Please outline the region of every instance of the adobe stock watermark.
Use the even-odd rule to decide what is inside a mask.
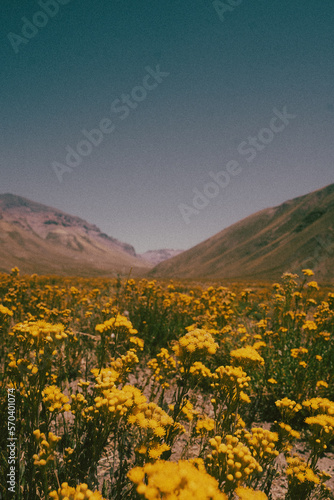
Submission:
[[[90,156],[95,148],[99,147],[106,137],[116,130],[116,126],[112,120],[108,117],[104,117],[99,122],[96,128],[90,130],[82,129],[81,134],[85,137],[79,140],[75,147],[68,145],[65,148],[66,154],[64,162],[60,163],[55,161],[50,164],[56,175],[59,182],[63,182],[63,175],[71,172],[82,163],[83,158]],[[158,84],[162,83],[164,79],[168,77],[169,73],[160,70],[160,65],[153,69],[149,66],[145,66],[146,73],[142,80],[141,85],[134,86],[129,94],[124,93],[118,98],[112,101],[111,106],[111,113],[117,116],[120,120],[124,121],[147,97],[150,92],[157,88]]]
[[[239,161],[235,160],[230,160],[226,165],[225,169],[215,173],[211,171],[208,173],[212,180],[204,185],[202,191],[197,188],[193,188],[194,195],[191,206],[182,202],[178,207],[185,223],[189,225],[191,216],[199,214],[201,210],[207,207],[212,199],[216,198],[222,189],[226,188],[231,183],[231,178],[237,176],[242,172],[243,168]],[[296,115],[288,113],[286,105],[281,112],[277,108],[273,108],[273,112],[274,116],[270,119],[269,126],[261,129],[255,136],[250,136],[239,144],[237,148],[238,153],[245,158],[248,163],[252,163],[260,152],[264,150],[273,140],[276,134],[280,133],[289,125],[290,121],[296,118]]]
[[[232,12],[234,11],[236,7],[240,6],[243,2],[243,0],[227,0],[223,1],[219,0],[213,0],[212,5],[215,10],[216,11],[221,22],[224,22],[225,18],[225,16],[224,18],[226,12]]]
[[[22,44],[25,45],[39,33],[39,29],[44,28],[48,23],[50,18],[54,18],[58,13],[61,6],[68,4],[71,0],[39,0],[37,3],[42,10],[36,11],[30,20],[26,17],[21,18],[23,24],[21,28],[21,35],[10,31],[7,36],[7,37],[15,53],[18,54],[19,48]]]
[[[8,437],[7,438],[7,457],[8,466],[7,481],[7,488],[11,493],[15,493],[16,485],[16,472],[17,448],[16,425],[16,405],[15,388],[8,388],[7,391],[8,406],[7,413],[8,413],[7,420]]]

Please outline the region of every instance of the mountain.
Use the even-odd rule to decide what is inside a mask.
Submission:
[[[183,252],[183,250],[165,249],[161,249],[157,250],[149,250],[144,253],[140,254],[141,259],[142,258],[150,264],[154,265],[154,266]]]
[[[239,280],[259,280],[278,279],[284,271],[299,272],[304,268],[312,268],[316,274],[316,279],[329,282],[334,280],[334,183],[326,187],[311,193],[288,201],[278,206],[262,210],[234,224],[203,242],[177,256],[159,264],[149,272],[151,277],[220,279],[223,278]]]
[[[128,273],[131,267],[136,275],[148,270],[151,266],[137,255],[133,247],[103,233],[95,226],[78,217],[72,216],[59,210],[34,202],[22,197],[11,194],[2,194],[0,198],[0,271],[7,272],[16,265],[22,273],[31,273],[88,276],[112,276],[118,273]]]

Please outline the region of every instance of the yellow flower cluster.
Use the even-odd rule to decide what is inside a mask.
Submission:
[[[261,349],[261,348],[266,346],[266,343],[260,340],[256,342],[255,342],[252,347],[257,351],[257,350]],[[258,337],[255,334],[254,338]]]
[[[313,288],[314,289],[319,290],[319,287],[317,282],[315,281],[309,281],[311,282],[307,283],[307,287],[309,288]]]
[[[313,276],[314,274],[314,272],[310,269],[303,269],[302,271],[305,276]]]
[[[298,347],[300,348],[295,348],[291,349],[291,356],[294,358],[298,358],[298,357],[308,353],[308,349],[303,347]]]
[[[238,487],[235,491],[236,496],[237,494],[238,500],[266,500],[268,499],[267,495],[263,492],[259,491],[256,491],[250,488],[242,487]]]
[[[322,380],[318,381],[317,380],[316,387],[317,388],[322,388],[322,387],[326,389],[327,388],[329,387],[327,382],[326,382]]]
[[[268,323],[266,319],[261,319],[260,321],[256,323],[256,327],[258,330],[263,332],[267,327],[267,325]]]
[[[83,410],[87,404],[88,403],[83,394],[79,393],[75,394],[71,394],[71,411],[73,415],[81,416]]]
[[[311,320],[307,320],[303,325],[303,329],[305,330],[312,331],[317,330],[317,326],[315,322]]]
[[[192,421],[195,415],[199,414],[198,413],[194,408],[192,403],[188,400],[185,400],[182,405],[179,417],[180,418],[186,419],[188,421]],[[170,403],[169,408],[172,411],[174,411],[175,405],[171,404]]]
[[[162,348],[155,358],[151,359],[146,365],[153,371],[153,375],[155,380],[160,383],[162,388],[167,388],[170,386],[169,381],[175,376],[176,370],[176,362],[169,353],[166,348]]]
[[[72,449],[74,448],[68,447],[64,449],[63,458],[66,463],[69,464],[72,462],[71,456],[74,452],[76,450]]]
[[[143,350],[144,346],[144,342],[142,338],[133,335],[129,337],[129,342],[134,346],[140,350]]]
[[[146,401],[146,397],[142,395],[140,390],[130,385],[126,385],[122,389],[118,389],[115,387],[103,391],[103,396],[99,396],[94,399],[96,405],[83,409],[82,414],[86,420],[92,420],[96,416],[103,414],[108,421],[116,421],[129,414],[134,407],[138,406]]]
[[[110,363],[110,367],[116,371],[120,374],[121,378],[123,377],[131,371],[135,365],[139,363],[139,360],[137,355],[135,349],[129,349],[126,354],[123,355],[118,358],[117,358]]]
[[[155,460],[159,459],[163,454],[165,452],[170,450],[170,446],[165,443],[161,443],[154,441],[152,442],[143,444],[138,448],[136,450],[140,455],[144,455],[149,458]]]
[[[281,422],[278,424],[276,420],[274,423],[277,427],[278,437],[279,435],[279,441],[281,445],[284,450],[288,451],[292,449],[293,443],[296,439],[300,439],[300,433],[292,428],[290,425],[285,423]]]
[[[71,407],[68,403],[70,399],[62,393],[60,388],[54,385],[51,386],[48,386],[42,391],[43,401],[46,407],[50,412],[54,412],[61,413],[65,411],[70,411]]]
[[[244,347],[234,350],[232,350],[230,354],[233,361],[239,363],[237,364],[241,366],[246,369],[254,369],[259,366],[263,366],[265,362],[264,360],[257,351],[254,347],[248,345]]]
[[[251,475],[262,472],[263,469],[256,459],[252,455],[250,449],[240,442],[238,438],[228,434],[223,441],[221,437],[217,436],[209,440],[212,451],[207,457],[207,460],[209,468],[215,476],[215,469],[219,471],[219,475],[223,474],[224,478],[228,483],[228,490],[233,489],[242,484]]]
[[[212,373],[211,372],[203,363],[199,361],[195,361],[191,366],[189,372],[190,376],[194,377],[197,381],[201,379],[205,379],[206,378],[210,379],[212,377]]]
[[[312,414],[318,413],[325,414],[330,416],[334,416],[334,402],[333,402],[326,398],[316,397],[318,398],[312,398],[303,402],[302,405],[308,409]]]
[[[197,421],[195,431],[198,434],[202,436],[206,435],[213,431],[215,427],[215,422],[214,420],[210,418],[205,416],[206,417],[202,417]]]
[[[289,272],[285,272],[284,274],[283,272],[282,278],[283,286],[286,291],[290,291],[292,289],[297,286],[297,282],[294,280],[299,277],[297,276],[299,275],[295,274]]]
[[[8,356],[10,360],[11,361],[7,364],[11,369],[15,369],[20,373],[22,377],[26,375],[27,377],[32,376],[37,374],[38,372],[38,366],[30,361],[29,359],[23,358],[16,359],[13,353],[9,353]]]
[[[243,392],[243,389],[247,388],[249,384],[250,378],[243,370],[241,367],[223,366],[219,366],[215,371],[212,377],[212,382],[211,386],[216,394],[221,398],[219,399],[225,399],[226,396],[234,400],[239,397],[241,401],[248,403],[250,402],[249,398],[246,393]]]
[[[141,455],[145,455],[152,459],[158,459],[164,451],[167,451],[171,448],[165,443],[161,443],[161,439],[165,437],[169,431],[178,429],[179,431],[183,430],[179,424],[175,424],[173,418],[169,416],[166,412],[153,402],[148,403],[145,401],[134,409],[128,419],[128,423],[137,426],[140,430],[144,430],[142,442],[136,451]]]
[[[312,436],[311,441],[315,449],[320,449],[324,450],[327,448],[327,444],[334,438],[334,417],[328,415],[322,414],[318,414],[318,415],[305,418],[305,423],[311,427],[312,431]]]
[[[11,317],[13,316],[13,312],[9,309],[1,304],[0,305],[0,314],[4,317],[8,316]]]
[[[219,490],[217,481],[207,473],[202,470],[197,469],[192,463],[186,461],[172,462],[158,461],[153,464],[147,464],[143,467],[136,467],[129,472],[128,476],[133,483],[137,485],[137,492],[143,498],[149,500],[178,500],[227,500],[227,496]]]
[[[279,451],[275,449],[275,444],[278,440],[278,434],[258,427],[251,428],[251,432],[244,431],[243,438],[246,442],[253,455],[257,460],[262,465],[271,461],[279,455]]]
[[[151,429],[154,436],[159,437],[163,437],[166,433],[166,429],[174,423],[173,419],[163,410],[157,405],[153,402],[147,403],[145,397],[145,401],[141,404],[134,410],[129,418],[129,423],[133,424],[143,429]]]
[[[307,463],[298,456],[296,455],[293,457],[287,457],[288,468],[286,470],[286,475],[287,473],[289,483],[291,482],[304,483],[306,482],[315,484],[319,484],[320,480],[319,478],[310,467],[308,467]]]
[[[297,412],[301,410],[302,406],[294,401],[286,397],[281,400],[276,401],[275,403],[276,407],[280,410],[283,420],[289,421],[294,417]]]
[[[27,321],[15,325],[9,335],[15,336],[19,341],[24,342],[28,340],[31,346],[52,343],[66,339],[70,335],[74,334],[70,332],[65,333],[65,326],[62,324],[52,324],[42,320],[36,321]]]
[[[317,334],[326,341],[329,342],[331,337],[331,334],[329,332],[325,331],[322,331]]]
[[[39,453],[33,455],[34,465],[44,467],[50,462],[54,462],[54,452],[57,444],[62,438],[58,437],[51,432],[49,432],[47,441],[44,433],[41,433],[39,429],[38,429],[33,432],[35,438],[39,445],[40,449]]]
[[[102,496],[98,491],[94,492],[88,489],[87,484],[83,483],[76,486],[76,488],[70,486],[65,481],[57,491],[53,491],[49,493],[50,499],[57,500],[104,500]]]
[[[207,330],[201,329],[197,329],[190,331],[182,337],[174,344],[172,348],[176,356],[182,361],[186,361],[190,358],[193,360],[200,357],[215,354],[218,347],[218,345],[214,340],[211,334]]]
[[[111,334],[121,333],[128,336],[135,335],[139,332],[135,329],[134,329],[132,324],[127,317],[119,314],[117,314],[116,318],[112,318],[108,320],[104,321],[104,323],[96,325],[96,331],[100,333],[104,333]]]
[[[103,390],[110,389],[115,386],[115,383],[125,383],[128,377],[128,375],[132,370],[132,369],[139,361],[135,349],[129,349],[126,354],[121,356],[118,358],[111,361],[108,367],[100,370],[96,368],[91,370],[94,376],[96,381],[95,388]]]
[[[109,367],[107,368],[103,368],[100,370],[97,368],[92,369],[91,371],[95,377],[96,383],[94,387],[101,390],[107,390],[112,388],[115,386],[115,382],[119,379],[120,375],[121,374],[114,369]]]
[[[15,267],[11,269],[11,276],[16,277],[20,276],[19,275],[19,268],[15,266]]]

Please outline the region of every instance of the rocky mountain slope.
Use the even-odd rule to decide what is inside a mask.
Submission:
[[[133,247],[103,233],[95,226],[78,217],[72,216],[59,210],[34,202],[22,197],[10,194],[2,194],[0,198],[0,271],[7,272],[16,265],[22,273],[28,273],[91,276],[111,276],[117,273],[128,273],[131,267],[134,273],[143,273],[151,267],[145,260],[137,256]]]
[[[324,188],[303,196],[288,201],[276,207],[262,210],[236,223],[201,243],[177,256],[159,264],[149,273],[151,277],[192,278],[259,280],[276,279],[285,271],[298,272],[304,268],[312,268],[316,273],[316,278],[326,282],[334,281],[334,183]]]

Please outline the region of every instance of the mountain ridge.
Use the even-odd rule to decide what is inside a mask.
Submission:
[[[237,222],[179,255],[157,265],[148,273],[152,277],[223,279],[277,279],[285,271],[299,272],[302,267],[314,267],[321,279],[334,280],[333,260],[334,252],[334,183],[321,189],[284,202],[280,205],[261,210]]]
[[[0,194],[0,271],[7,271],[14,266],[18,266],[22,272],[30,273],[61,274],[72,274],[85,276],[114,275],[118,272],[127,274],[132,268],[135,274],[144,272],[151,266],[135,253],[134,246],[122,242],[104,233],[95,225],[90,223],[79,217],[70,215],[65,212],[11,193]]]
[[[133,246],[122,242],[100,231],[98,227],[79,217],[11,193],[0,194],[0,271],[8,272],[13,267],[17,266],[25,273],[95,276],[113,276],[117,273],[163,278],[260,280],[277,279],[284,271],[299,272],[303,266],[313,268],[320,279],[334,281],[334,183],[323,188],[286,201],[279,205],[263,209],[246,217],[186,251],[167,249],[154,250],[137,255]]]

